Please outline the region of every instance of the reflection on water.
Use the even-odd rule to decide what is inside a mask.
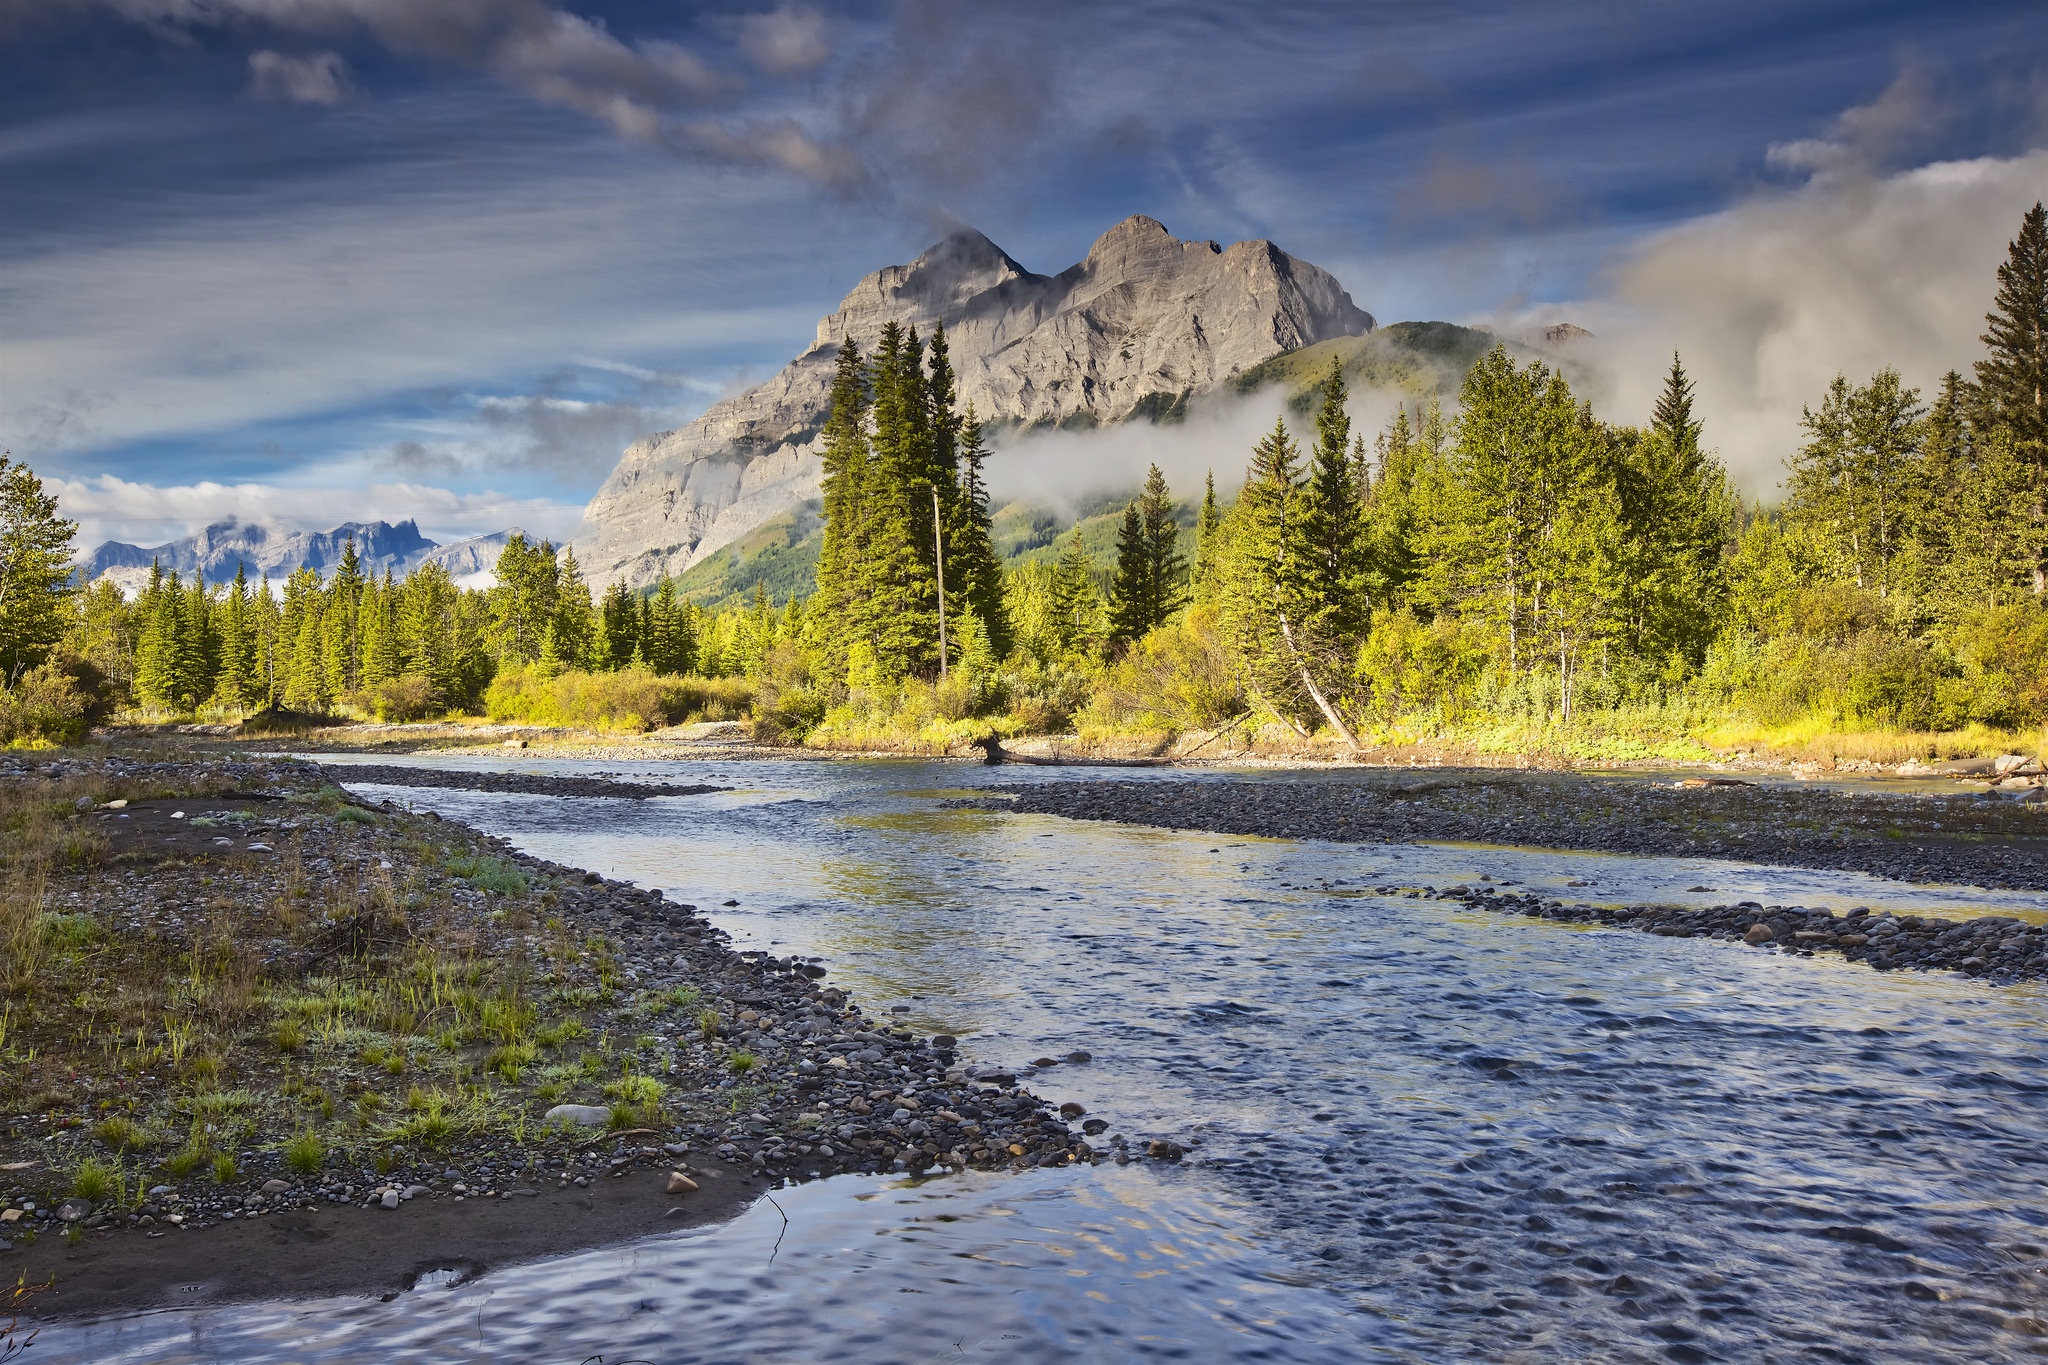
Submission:
[[[938,764],[672,765],[644,769],[746,788],[720,797],[617,802],[377,789],[478,823],[539,854],[629,877],[705,907],[748,945],[818,955],[873,1008],[957,1035],[975,1058],[1010,1066],[1085,1048],[1096,1060],[1039,1072],[1032,1085],[1136,1137],[1168,1135],[1191,1144],[1188,1166],[945,1179],[913,1187],[846,1178],[777,1195],[791,1222],[765,1204],[734,1225],[546,1262],[394,1301],[186,1311],[46,1335],[47,1359],[391,1359],[906,1360],[957,1359],[2017,1360],[2041,1353],[2048,1240],[2037,1136],[2048,1126],[2041,991],[1760,954],[1723,944],[1577,927],[1359,891],[1489,878],[1604,900],[1669,899],[1658,888],[1715,887],[1692,897],[2042,912],[2043,898],[1958,892],[1727,863],[1485,849],[1322,845],[1208,836],[939,808],[954,787],[1032,779]]]

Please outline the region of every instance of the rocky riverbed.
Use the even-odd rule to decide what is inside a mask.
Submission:
[[[327,780],[338,783],[376,784],[565,797],[638,799],[709,794],[730,790],[716,785],[639,782],[596,776],[470,770],[382,764],[346,764],[323,768]]]
[[[712,1181],[727,1195],[847,1171],[917,1173],[1128,1160],[1133,1150],[1072,1104],[1056,1110],[1004,1073],[963,1066],[951,1037],[920,1037],[866,1014],[813,963],[738,951],[689,904],[524,854],[450,820],[356,800],[331,782],[392,780],[286,761],[136,759],[96,754],[45,761],[0,758],[10,935],[0,935],[8,1022],[0,1041],[0,1270],[59,1278],[37,1311],[86,1311],[99,1303],[79,1250],[106,1239],[144,1238],[162,1254],[121,1257],[132,1304],[182,1277],[191,1235],[232,1224],[352,1208],[366,1218],[413,1218],[415,1208],[491,1205],[650,1178],[641,1217],[519,1240],[483,1229],[464,1247],[459,1218],[441,1237],[476,1265],[654,1228]],[[240,1279],[265,1293],[293,1289],[254,1272],[271,1252],[250,1241]],[[398,1272],[388,1260],[363,1266],[368,1288]]]
[[[1470,771],[1367,773],[1343,782],[1232,781],[1044,782],[1008,788],[1006,809],[1231,834],[1369,843],[1467,842],[1661,856],[1730,858],[1752,863],[1860,872],[1905,882],[2048,891],[2048,805],[1975,791],[1931,795],[1755,785],[1724,779],[1599,778],[1572,774]]]

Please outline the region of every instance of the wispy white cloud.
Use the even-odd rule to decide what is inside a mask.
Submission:
[[[1883,176],[1831,173],[1650,236],[1612,272],[1610,293],[1582,304],[1554,305],[1530,321],[1568,315],[1597,332],[1585,354],[1601,371],[1604,391],[1596,396],[1604,413],[1618,420],[1644,421],[1674,349],[1696,379],[1708,437],[1751,493],[1768,493],[1782,475],[1782,460],[1797,446],[1801,408],[1816,401],[1838,371],[1859,382],[1884,366],[1896,366],[1913,385],[1931,386],[1951,367],[1968,375],[1995,284],[1994,272],[2026,208],[2048,191],[2048,149],[2013,157],[1941,162]]]
[[[251,75],[250,93],[258,99],[326,106],[341,105],[353,94],[344,60],[334,52],[319,52],[306,57],[295,57],[269,50],[259,50],[248,57]]]

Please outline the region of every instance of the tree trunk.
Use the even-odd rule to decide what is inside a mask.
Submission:
[[[1277,611],[1276,615],[1295,668],[1309,694],[1325,718],[1353,751],[1358,751],[1361,747],[1356,737],[1314,681],[1310,668],[1294,638],[1292,628],[1285,611]]]

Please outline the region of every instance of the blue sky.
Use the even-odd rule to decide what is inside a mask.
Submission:
[[[1731,465],[1764,487],[1802,401],[1835,369],[1898,362],[1917,383],[1970,358],[1993,261],[2026,204],[2048,191],[2048,23],[2032,2],[1336,3],[716,5],[588,0],[0,0],[0,439],[56,483],[87,538],[160,539],[229,513],[322,528],[346,517],[416,517],[440,539],[517,523],[564,535],[627,439],[678,423],[792,356],[855,279],[971,222],[1035,270],[1063,269],[1117,218],[1143,211],[1185,237],[1265,237],[1333,271],[1382,322],[1430,316],[1511,325],[1568,316],[1596,327],[1613,377],[1597,396],[1625,419],[1673,345],[1698,358],[1705,404]]]

